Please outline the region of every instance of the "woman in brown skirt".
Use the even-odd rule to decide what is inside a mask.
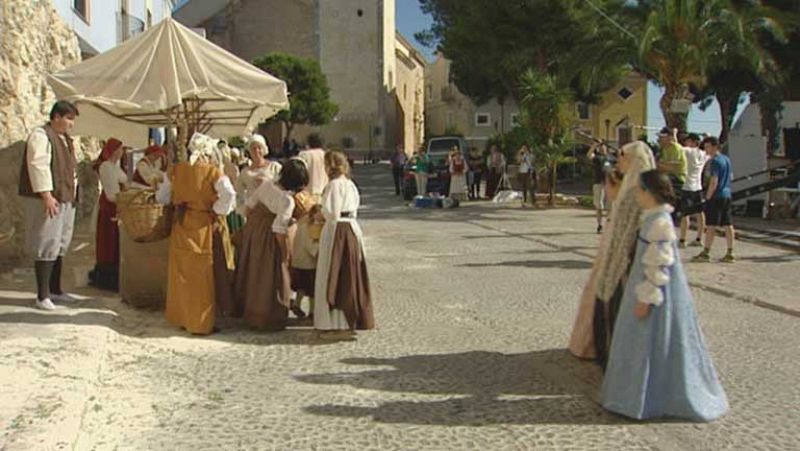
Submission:
[[[245,323],[253,328],[274,331],[285,330],[291,299],[290,278],[289,274],[290,248],[287,235],[295,205],[293,195],[304,189],[308,182],[308,173],[302,161],[290,160],[281,170],[278,181],[266,181],[245,200],[247,221],[242,231],[242,240],[236,274],[234,310],[232,316],[244,318]]]
[[[360,201],[358,190],[350,178],[350,168],[346,157],[342,152],[332,151],[325,155],[325,164],[330,180],[322,196],[322,211],[325,221],[320,240],[315,286],[314,327],[318,330],[323,338],[348,338],[354,335],[353,330],[374,329],[375,324],[361,229],[356,220]]]

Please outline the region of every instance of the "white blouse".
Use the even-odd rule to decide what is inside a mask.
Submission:
[[[355,219],[360,205],[360,196],[357,188],[353,182],[344,175],[330,181],[326,188],[321,202],[323,215],[327,222],[334,223],[340,220],[342,212],[350,212],[349,219]]]
[[[277,180],[282,167],[281,163],[273,162],[268,162],[266,166],[254,169],[250,167],[246,168],[240,172],[237,178],[235,187],[237,194],[237,210],[240,214],[244,214],[245,206],[246,201],[250,196],[263,182],[268,181]]]
[[[276,182],[270,181],[266,181],[259,186],[245,201],[245,208],[252,209],[260,202],[271,212],[276,215],[275,219],[272,226],[272,232],[279,234],[286,234],[292,219],[292,215],[295,207],[294,197],[290,191],[283,190]]]
[[[141,159],[137,162],[136,169],[141,177],[145,180],[150,187],[155,187],[156,183],[164,180],[166,173],[158,168],[145,157]]]
[[[675,262],[676,257],[673,248],[673,242],[677,239],[672,221],[667,218],[660,218],[652,223],[643,237],[649,243],[642,257],[645,278],[635,288],[637,302],[658,306],[662,304],[664,298],[662,288],[670,281],[669,269]],[[668,204],[651,209],[642,212],[642,221],[651,216],[665,211],[670,213],[674,210]]]
[[[119,162],[105,161],[98,168],[99,177],[103,191],[106,197],[110,202],[115,203],[117,194],[121,191],[121,185],[123,186],[127,185],[128,180],[127,175],[121,168]]]
[[[214,213],[221,216],[225,216],[232,212],[236,201],[236,193],[228,177],[223,175],[214,183],[214,189],[218,197],[211,207]],[[156,201],[161,204],[166,205],[171,204],[171,184],[169,177],[165,177],[164,182],[161,184],[156,192]]]

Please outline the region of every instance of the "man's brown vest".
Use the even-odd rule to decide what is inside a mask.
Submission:
[[[63,141],[48,123],[43,128],[47,135],[51,148],[51,170],[53,185],[52,195],[60,202],[65,203],[75,203],[75,178],[77,163],[72,138],[65,134]],[[21,166],[19,185],[19,195],[29,197],[39,197],[33,191],[30,179],[27,160],[28,148],[26,143]]]

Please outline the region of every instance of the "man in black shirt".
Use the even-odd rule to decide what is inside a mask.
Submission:
[[[597,213],[597,234],[601,233],[603,228],[603,218],[606,210],[605,199],[605,186],[606,172],[610,165],[606,145],[595,141],[589,149],[587,153],[587,157],[592,164],[593,174],[593,183],[592,187],[593,199],[593,203]]]

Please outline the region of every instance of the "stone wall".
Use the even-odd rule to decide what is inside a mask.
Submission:
[[[24,255],[24,233],[25,227],[22,201],[17,195],[18,178],[25,139],[32,128],[45,122],[55,97],[46,83],[46,74],[80,62],[80,52],[76,36],[61,20],[48,0],[1,0],[0,5],[0,266],[10,266]],[[81,150],[82,158],[86,159],[85,151]],[[91,149],[90,145],[81,149]]]

